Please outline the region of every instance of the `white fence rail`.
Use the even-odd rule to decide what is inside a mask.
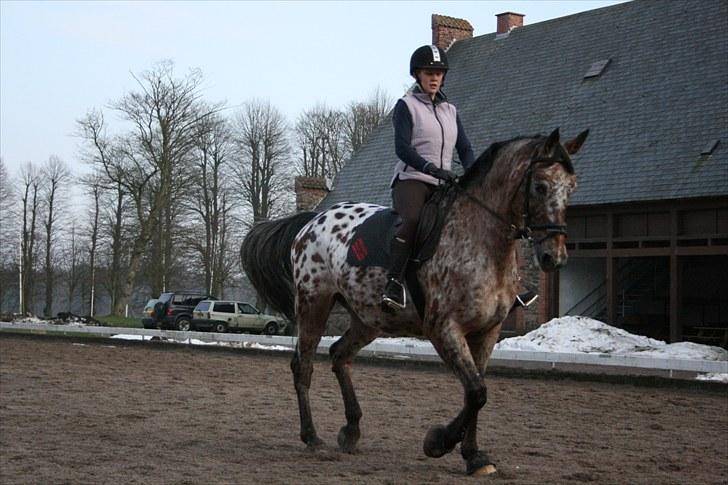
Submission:
[[[549,365],[553,368],[565,365],[595,365],[646,369],[666,371],[671,375],[673,371],[728,374],[728,361],[716,361],[654,358],[606,354],[594,354],[496,350],[492,357],[492,363],[540,363]],[[45,334],[86,334],[94,336],[137,335],[145,339],[155,337],[170,339],[180,343],[194,344],[198,342],[208,343],[255,344],[262,346],[279,346],[294,350],[296,343],[296,337],[261,335],[165,330],[74,325],[59,325],[40,323],[14,323],[0,322],[0,330],[19,330]],[[374,341],[362,350],[361,355],[378,356],[416,361],[440,361],[439,357],[429,342],[414,344],[404,343],[383,338]],[[324,337],[318,347],[318,353],[327,353],[330,345],[335,341],[337,337]]]

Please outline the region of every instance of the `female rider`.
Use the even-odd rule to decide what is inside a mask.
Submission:
[[[433,45],[425,45],[415,50],[410,59],[410,74],[416,81],[415,87],[397,102],[393,112],[393,121],[395,133],[395,152],[398,158],[391,184],[394,209],[399,213],[402,221],[390,245],[391,259],[382,301],[382,309],[391,312],[406,308],[405,290],[402,281],[410,255],[421,211],[425,203],[439,184],[456,182],[456,175],[450,170],[453,159],[453,148],[457,151],[461,163],[466,170],[474,163],[472,147],[465,133],[455,106],[449,102],[441,90],[449,66],[445,52]],[[518,296],[515,305],[528,306],[538,297],[535,293],[528,292]]]
[[[391,261],[382,302],[384,310],[396,310],[406,308],[405,291],[401,282],[408,262],[422,207],[440,182],[452,183],[457,177],[450,169],[453,158],[453,149],[457,150],[462,165],[467,169],[474,161],[471,145],[466,136],[454,105],[449,102],[441,90],[448,67],[448,61],[444,51],[433,45],[425,45],[415,50],[410,59],[410,74],[417,81],[414,89],[398,101],[393,112],[393,121],[395,133],[395,152],[400,160],[396,164],[391,184],[394,209],[399,213],[402,222],[391,242]]]

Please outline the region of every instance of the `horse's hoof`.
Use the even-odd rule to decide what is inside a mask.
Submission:
[[[472,472],[468,474],[471,475],[476,476],[485,475],[489,475],[496,472],[497,471],[495,466],[491,464],[485,466],[475,470]]]
[[[445,445],[445,439],[447,432],[447,427],[440,425],[431,427],[426,435],[423,445],[423,449],[426,456],[434,458],[438,458],[450,452],[454,449],[455,445],[449,446]]]
[[[496,468],[494,464],[492,464],[486,453],[482,451],[478,451],[471,459],[467,460],[467,475],[488,475],[496,472]]]
[[[343,452],[351,454],[356,451],[356,445],[360,437],[360,432],[358,428],[351,428],[347,425],[342,426],[337,436],[337,440],[339,447]]]
[[[314,437],[304,441],[306,445],[309,450],[316,450],[322,448],[324,445],[324,441],[319,438],[315,435]]]

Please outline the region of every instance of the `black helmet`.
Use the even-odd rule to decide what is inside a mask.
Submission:
[[[449,67],[447,58],[444,51],[433,45],[425,45],[415,50],[410,59],[410,75],[415,76],[415,69],[437,69],[447,71]]]

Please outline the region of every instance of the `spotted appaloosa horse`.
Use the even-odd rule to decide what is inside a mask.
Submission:
[[[438,458],[449,452],[460,442],[467,473],[491,473],[496,470],[485,452],[478,449],[476,439],[478,411],[486,404],[485,368],[518,290],[516,239],[526,236],[533,242],[535,259],[543,271],[553,271],[567,261],[565,217],[568,199],[577,182],[569,156],[579,150],[589,130],[561,145],[558,129],[548,136],[522,137],[491,145],[452,189],[458,191],[444,225],[436,253],[416,271],[425,296],[424,320],[411,305],[394,315],[382,311],[380,303],[386,278],[385,268],[348,265],[347,254],[355,228],[382,207],[364,203],[342,203],[320,213],[308,212],[254,226],[241,247],[243,266],[261,296],[273,307],[297,321],[298,343],[291,363],[301,419],[301,439],[311,448],[322,444],[313,422],[308,395],[313,368],[312,361],[333,304],[338,300],[352,316],[349,330],[329,348],[334,370],[343,395],[347,423],[338,432],[338,444],[344,452],[353,452],[360,435],[359,421],[362,415],[350,376],[351,361],[360,349],[382,334],[428,337],[444,362],[452,369],[464,387],[464,406],[450,424],[431,427],[424,440],[425,455]]]

